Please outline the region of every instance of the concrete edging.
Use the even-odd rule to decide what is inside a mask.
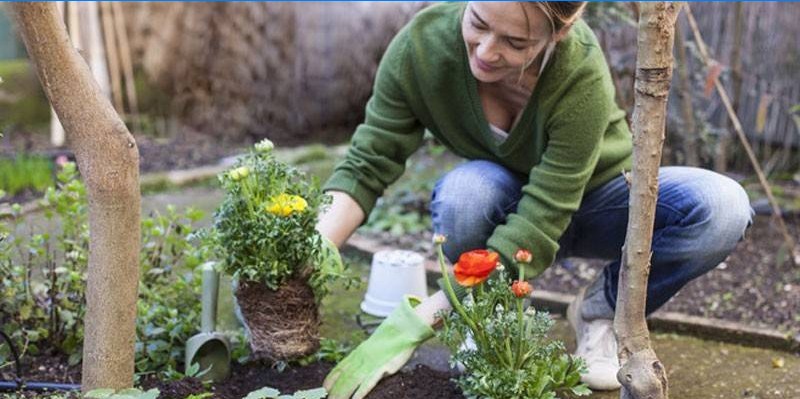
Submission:
[[[800,352],[800,334],[788,335],[772,329],[755,327],[736,322],[689,315],[675,312],[658,311],[648,317],[648,323],[651,329],[661,332],[674,332],[717,341],[792,352]],[[574,295],[536,289],[532,295],[532,304],[551,312],[565,316],[568,305],[573,301]],[[348,240],[343,251],[353,251],[362,256],[371,257],[376,251],[398,249],[380,243],[356,233]],[[434,261],[426,259],[425,266],[429,286],[436,287],[435,282],[440,276],[439,267]]]

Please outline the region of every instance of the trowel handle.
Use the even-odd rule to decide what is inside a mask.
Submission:
[[[219,286],[219,274],[214,268],[213,263],[209,262],[202,265],[202,302],[201,325],[201,332],[205,333],[209,333],[214,331],[216,327],[216,316],[218,296]]]

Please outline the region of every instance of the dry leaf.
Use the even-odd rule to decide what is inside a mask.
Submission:
[[[762,94],[759,103],[757,111],[756,122],[756,133],[760,135],[763,134],[766,124],[769,106],[773,98],[773,96],[766,94]]]
[[[785,364],[785,361],[783,357],[777,357],[772,359],[772,364],[773,368],[783,368]]]
[[[716,80],[718,79],[722,71],[722,64],[714,60],[711,59],[706,78],[704,90],[704,97],[709,98],[714,88]]]

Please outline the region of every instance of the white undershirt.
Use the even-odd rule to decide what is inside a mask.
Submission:
[[[496,140],[500,143],[504,142],[508,138],[509,132],[502,129],[498,127],[491,123],[489,125],[491,131],[495,137]],[[540,76],[543,71],[553,52],[555,47],[556,42],[551,42],[548,46],[545,52],[539,71],[538,75]],[[520,112],[512,125],[512,129],[520,119],[522,112]]]

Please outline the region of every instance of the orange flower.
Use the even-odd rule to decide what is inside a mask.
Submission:
[[[454,266],[454,272],[457,282],[461,285],[467,287],[471,287],[480,283],[487,279],[492,271],[496,268],[499,263],[499,255],[494,252],[486,250],[474,250],[461,254],[458,261]]]
[[[523,249],[519,249],[515,254],[515,260],[520,263],[528,264],[532,262],[533,257],[530,251]]]
[[[511,289],[515,296],[519,298],[524,298],[530,295],[533,289],[531,285],[526,281],[521,281],[517,280],[512,283]]]

